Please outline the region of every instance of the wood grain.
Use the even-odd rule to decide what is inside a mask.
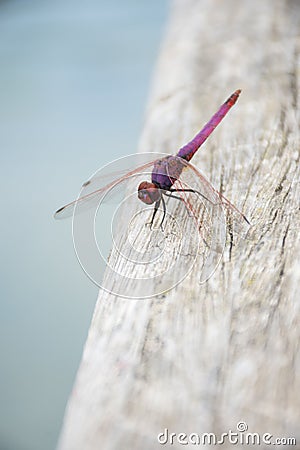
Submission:
[[[59,444],[59,450],[133,449],[183,448],[177,442],[163,446],[158,443],[156,436],[166,428],[171,432],[195,433],[236,431],[236,424],[242,420],[247,423],[249,432],[270,433],[277,437],[296,437],[300,446],[300,357],[299,288],[300,276],[299,201],[300,189],[299,146],[300,4],[296,1],[268,0],[221,1],[217,0],[179,0],[172,3],[170,18],[157,66],[140,143],[140,150],[174,153],[197,132],[234,89],[242,88],[240,100],[193,160],[221,192],[243,210],[252,223],[249,239],[229,242],[217,271],[205,284],[199,286],[197,268],[179,286],[157,298],[142,300],[125,300],[100,291],[78,375],[68,405]],[[139,296],[134,281],[128,281],[132,296]],[[178,272],[167,275],[176,279]],[[232,448],[228,443],[219,448]]]

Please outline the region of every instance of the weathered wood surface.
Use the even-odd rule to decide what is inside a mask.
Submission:
[[[246,213],[252,223],[251,239],[226,249],[221,263],[213,277],[204,285],[198,285],[196,272],[162,298],[139,301],[120,299],[100,291],[82,361],[67,409],[59,445],[60,450],[159,449],[157,435],[166,428],[175,433],[210,432],[220,434],[231,429],[235,431],[237,422],[246,421],[249,432],[272,433],[275,437],[295,436],[300,446],[300,366],[299,349],[300,327],[299,317],[300,301],[299,287],[300,277],[299,201],[300,191],[299,142],[300,4],[296,1],[268,0],[221,1],[215,0],[179,0],[172,3],[171,17],[159,60],[140,145],[141,151],[161,151],[173,153],[195,133],[229,94],[238,88],[242,89],[241,99],[192,162],[203,170],[217,187]],[[183,448],[177,442],[169,448]],[[132,294],[136,294],[133,281]],[[231,448],[228,443],[221,448]]]

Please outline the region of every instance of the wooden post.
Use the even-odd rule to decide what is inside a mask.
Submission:
[[[300,276],[299,200],[300,194],[299,144],[300,7],[297,1],[267,0],[222,1],[214,0],[177,0],[172,3],[171,16],[158,63],[139,150],[174,153],[198,131],[230,93],[241,87],[242,93],[237,104],[192,161],[202,169],[215,186],[245,213],[252,223],[251,238],[232,247],[227,245],[222,261],[213,277],[205,285],[198,285],[196,271],[174,289],[160,297],[146,300],[125,300],[100,291],[78,375],[68,405],[59,444],[59,450],[136,450],[161,448],[156,436],[167,428],[170,433],[177,433],[171,448],[182,448],[177,439],[179,433],[214,433],[219,436],[229,430],[236,431],[238,422],[245,421],[249,433],[271,433],[275,438],[294,437],[300,441],[300,352],[299,290]],[[131,293],[135,296],[135,284],[128,279]],[[223,448],[232,448],[226,439]]]

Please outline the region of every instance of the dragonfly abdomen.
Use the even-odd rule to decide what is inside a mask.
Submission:
[[[193,139],[179,150],[177,155],[189,162],[193,156],[214,130],[222,120],[231,108],[236,102],[238,98],[241,91],[242,90],[238,89],[222,104],[217,112],[213,115],[209,121]]]

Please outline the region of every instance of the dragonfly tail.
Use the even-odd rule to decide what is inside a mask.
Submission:
[[[206,140],[236,102],[242,90],[238,89],[223,103],[217,112],[213,115],[209,121],[191,141],[182,147],[176,155],[188,161],[190,161],[193,156],[199,148]]]

